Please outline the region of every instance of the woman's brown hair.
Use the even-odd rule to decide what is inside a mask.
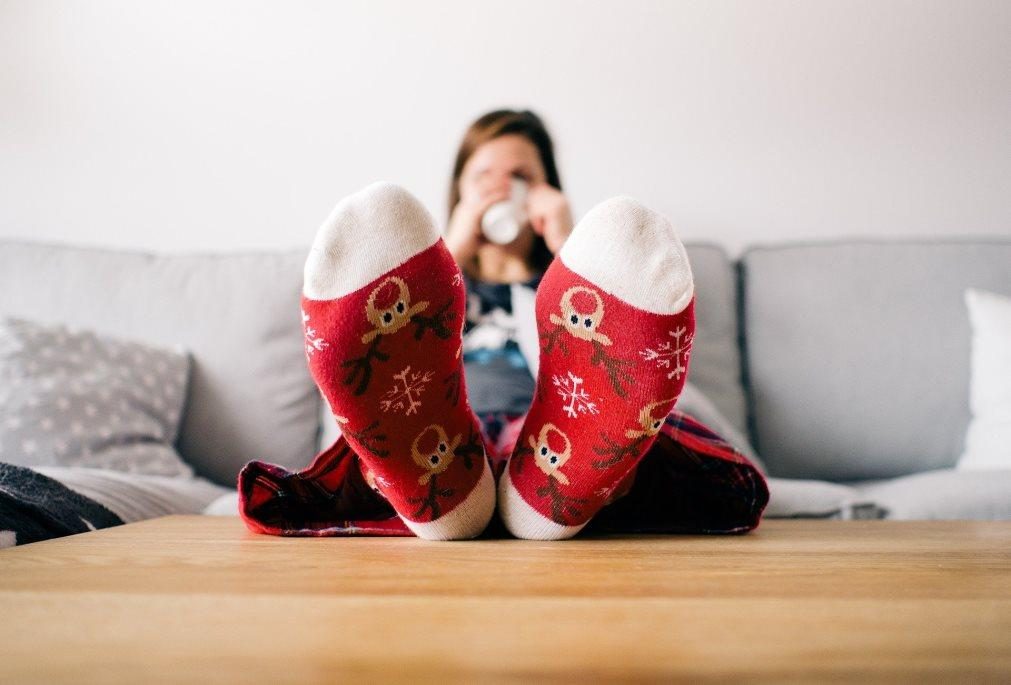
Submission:
[[[546,176],[546,183],[561,191],[562,187],[556,164],[552,140],[542,120],[534,113],[528,110],[514,110],[502,109],[487,113],[477,119],[467,130],[456,154],[449,192],[448,208],[450,216],[460,200],[459,181],[464,167],[471,156],[482,144],[504,135],[520,135],[533,144],[537,150]],[[532,266],[540,270],[545,270],[554,258],[542,236],[535,236],[534,244],[529,258]]]

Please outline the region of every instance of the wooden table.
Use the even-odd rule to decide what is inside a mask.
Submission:
[[[413,539],[289,539],[252,535],[235,518],[171,517],[0,551],[0,682],[289,682],[571,680],[692,680],[725,678],[768,682],[826,680],[1011,680],[1011,524],[976,522],[874,522],[768,521],[750,536],[598,538],[549,543],[506,540],[436,544]]]

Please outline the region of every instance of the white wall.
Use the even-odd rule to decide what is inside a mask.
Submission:
[[[557,136],[563,178],[578,215],[610,194],[632,193],[671,215],[690,239],[714,239],[735,250],[751,242],[853,236],[1011,234],[1011,2],[780,1],[678,2],[413,2],[54,2],[0,1],[0,236],[172,250],[223,250],[305,245],[337,198],[381,177],[415,191],[441,219],[451,156],[466,124],[489,107],[524,105],[542,112]]]

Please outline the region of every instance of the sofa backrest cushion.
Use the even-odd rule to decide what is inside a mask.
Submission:
[[[177,448],[198,473],[230,486],[240,466],[250,459],[262,459],[294,469],[307,465],[315,451],[320,400],[305,366],[298,303],[305,250],[256,254],[200,255],[157,255],[125,251],[0,241],[0,314],[51,323],[62,323],[162,345],[182,345],[194,358],[185,413]],[[741,381],[735,267],[721,247],[694,243],[687,248],[696,282],[697,330],[690,368],[691,380],[739,430],[745,430],[745,396]]]
[[[970,332],[963,291],[970,287],[1011,294],[1011,242],[998,239],[967,242],[861,242],[751,249],[742,257],[745,361],[755,444],[773,476],[851,480],[889,477],[952,466],[960,455],[969,418],[968,395]]]
[[[91,329],[106,334],[163,345],[180,345],[191,354],[192,366],[185,412],[177,445],[182,456],[200,474],[226,485],[234,485],[238,470],[249,459],[262,459],[291,467],[304,467],[314,454],[320,401],[305,364],[300,317],[300,292],[305,251],[226,255],[155,255],[99,249],[0,241],[0,315]]]
[[[721,247],[704,244],[688,244],[686,247],[696,286],[696,309],[697,327],[689,368],[689,379],[742,434],[746,429],[746,402],[741,376],[741,364],[739,340],[736,267]]]

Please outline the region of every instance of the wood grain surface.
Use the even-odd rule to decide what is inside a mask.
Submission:
[[[785,682],[838,681],[1011,681],[1011,522],[768,521],[752,534],[736,537],[671,536],[588,538],[559,542],[503,540],[439,543],[403,538],[279,538],[249,534],[237,518],[171,517],[0,551],[0,683],[296,682],[697,681]]]

